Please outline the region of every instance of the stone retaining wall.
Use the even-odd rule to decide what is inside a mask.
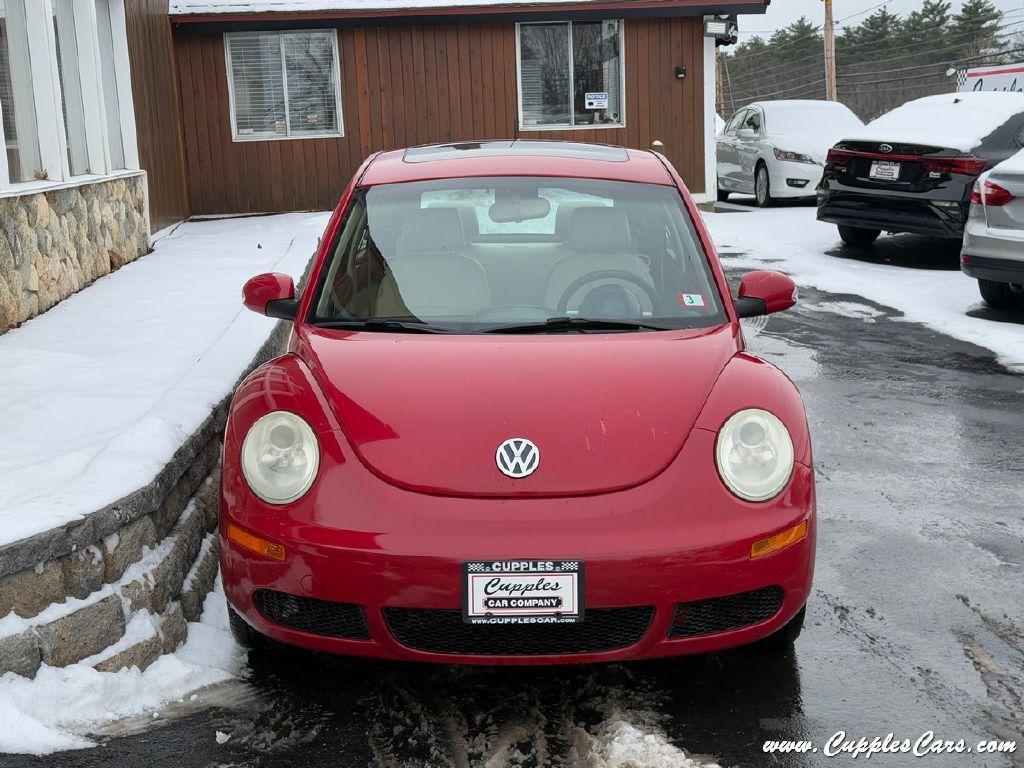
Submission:
[[[143,668],[185,640],[188,622],[197,620],[218,571],[217,525],[220,446],[230,398],[225,398],[149,485],[79,521],[0,547],[0,675],[10,671],[33,678],[41,665],[64,666],[82,661],[105,672],[133,665]],[[279,323],[244,375],[283,350],[291,323]]]
[[[95,280],[148,252],[149,246],[146,218],[146,174],[138,173],[107,180],[0,198],[0,333],[18,325],[50,308]]]

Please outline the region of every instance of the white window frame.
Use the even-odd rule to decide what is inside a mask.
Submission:
[[[52,0],[26,0],[31,6],[26,22],[30,66],[41,172],[46,178],[11,182],[5,151],[0,153],[0,194],[16,194],[137,173],[139,169],[138,149],[130,75],[124,0],[109,0],[115,67],[115,77],[119,100],[120,126],[125,162],[125,169],[110,169],[102,77],[94,0],[76,0],[72,5],[76,44],[75,54],[79,71],[89,172],[75,176],[71,175],[67,153],[67,139],[63,116],[63,96],[60,87]],[[0,122],[0,143],[5,141]]]
[[[619,23],[620,95],[620,118],[618,122],[580,125],[554,123],[550,124],[525,126],[523,119],[522,68],[521,51],[521,29],[526,26],[537,25],[564,24],[568,26],[570,102],[570,119],[574,119],[574,111],[575,87],[573,38],[572,33],[573,20],[554,20],[516,23],[516,71],[518,110],[518,132],[570,131],[621,129],[626,127],[626,90],[625,21],[621,19],[601,19],[602,22],[614,20]]]
[[[342,87],[340,69],[339,47],[337,29],[303,29],[301,30],[255,30],[243,32],[224,33],[223,42],[227,79],[229,116],[233,142],[274,141],[282,141],[327,138],[341,138],[345,137],[342,103]],[[250,36],[254,34],[277,35],[281,54],[283,91],[285,108],[285,120],[286,134],[238,134],[232,59],[229,40],[238,36]],[[335,91],[335,111],[337,130],[291,134],[287,77],[287,70],[284,47],[284,37],[289,34],[307,34],[309,33],[330,34],[332,45],[332,85]]]

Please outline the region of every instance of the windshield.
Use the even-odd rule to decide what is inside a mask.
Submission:
[[[675,187],[584,179],[490,177],[381,185],[357,191],[320,278],[308,320],[315,324],[342,327],[364,323],[368,329],[397,330],[398,323],[465,333],[517,330],[519,325],[542,324],[553,318],[570,318],[571,323],[549,324],[551,330],[586,330],[587,321],[616,321],[614,330],[707,327],[726,320],[704,251]]]

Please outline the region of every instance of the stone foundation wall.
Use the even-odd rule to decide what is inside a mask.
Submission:
[[[219,463],[221,443],[230,398],[225,398],[196,432],[189,437],[149,485],[83,519],[0,547],[0,676],[9,671],[33,678],[42,663],[57,667],[82,662],[105,672],[129,666],[144,668],[185,640],[188,622],[197,620],[218,572],[218,549]],[[291,324],[280,322],[244,374],[283,351]]]
[[[100,277],[147,253],[149,249],[145,204],[145,175],[141,172],[134,175],[52,190],[0,198],[0,334],[47,310]]]

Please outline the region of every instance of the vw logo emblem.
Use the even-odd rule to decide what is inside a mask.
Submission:
[[[516,479],[531,475],[537,468],[539,464],[540,453],[538,447],[531,441],[525,438],[510,438],[501,443],[496,452],[496,464],[500,471],[507,476]]]
[[[888,153],[892,152],[893,148],[890,144],[883,143],[879,145],[879,152],[884,153]]]

